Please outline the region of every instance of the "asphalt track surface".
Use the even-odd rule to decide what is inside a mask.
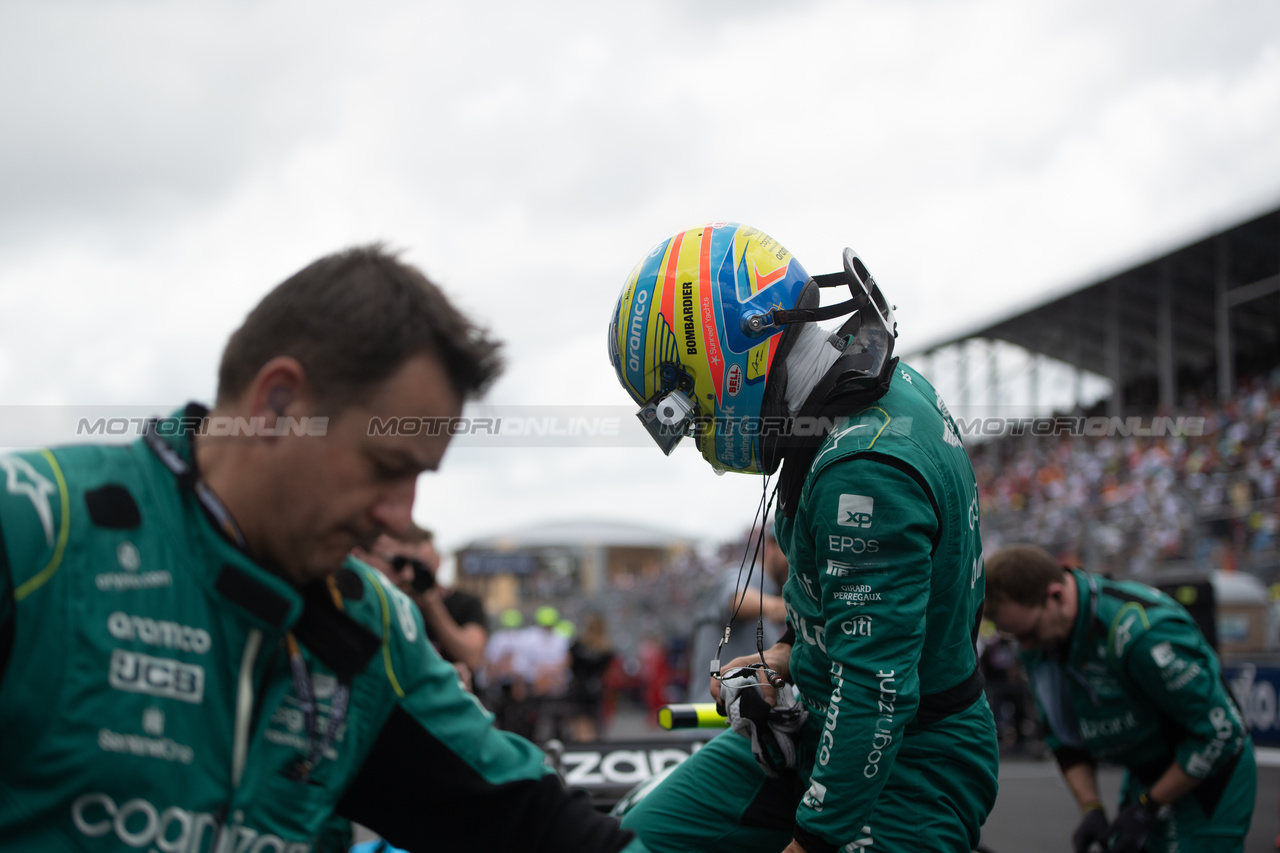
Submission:
[[[1071,853],[1070,837],[1079,819],[1076,807],[1052,760],[1037,760],[1002,757],[999,794],[996,805],[983,830],[982,843],[993,853]],[[1259,781],[1253,821],[1245,847],[1246,853],[1275,853],[1274,843],[1280,828],[1280,819],[1277,815],[1280,801],[1280,767],[1259,767]],[[1114,817],[1121,776],[1119,769],[1103,768],[1099,770],[1099,783],[1109,817]]]
[[[1038,759],[1005,754],[1001,760],[998,801],[983,830],[982,844],[991,853],[1072,853],[1070,837],[1079,820],[1078,811],[1051,758]],[[1245,845],[1245,853],[1274,853],[1276,837],[1280,832],[1280,750],[1262,750],[1259,754],[1258,787],[1252,826]],[[605,741],[631,739],[653,741],[658,745],[672,740],[672,733],[662,732],[638,710],[624,708],[605,733]],[[1114,817],[1121,777],[1120,769],[1102,768],[1099,772],[1099,784],[1109,817]],[[377,837],[358,826],[356,842]]]
[[[1034,759],[1013,755],[1002,755],[998,801],[983,830],[982,843],[992,853],[1072,853],[1070,838],[1079,820],[1078,810],[1051,757]],[[1258,787],[1253,821],[1245,846],[1246,853],[1276,853],[1275,841],[1280,831],[1280,750],[1263,750],[1259,752]],[[634,709],[623,709],[606,732],[606,740],[629,738],[661,738],[670,734],[661,732],[643,713]],[[1109,817],[1115,817],[1121,770],[1103,767],[1099,772],[1099,783]]]

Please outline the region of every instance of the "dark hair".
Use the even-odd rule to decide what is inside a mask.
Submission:
[[[1030,544],[1014,544],[999,549],[984,560],[987,611],[1007,601],[1029,607],[1036,607],[1046,602],[1049,584],[1063,581],[1066,569],[1043,548]]]
[[[319,259],[281,283],[266,295],[229,339],[220,363],[217,402],[224,405],[244,393],[263,364],[280,355],[297,358],[320,401],[339,408],[362,397],[375,385],[393,376],[409,358],[423,353],[437,358],[461,399],[480,394],[502,370],[501,346],[459,311],[424,274],[378,244],[343,251]]]

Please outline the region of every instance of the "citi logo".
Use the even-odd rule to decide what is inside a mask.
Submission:
[[[846,621],[841,624],[841,632],[850,636],[858,636],[871,637],[872,618],[868,616],[860,616]]]
[[[874,501],[873,497],[858,495],[842,494],[839,499],[837,511],[837,525],[862,528],[870,528],[872,524]]]

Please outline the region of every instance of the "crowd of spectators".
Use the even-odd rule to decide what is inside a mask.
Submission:
[[[1128,419],[1113,435],[1011,435],[983,442],[966,441],[979,484],[984,550],[1019,541],[1038,542],[1065,561],[1117,576],[1148,575],[1161,564],[1251,570],[1269,581],[1280,581],[1278,469],[1280,465],[1280,368],[1267,377],[1251,379],[1228,401],[1198,400],[1170,414],[1163,435],[1139,435]],[[652,711],[664,703],[700,699],[710,652],[698,640],[698,623],[705,620],[716,640],[737,600],[732,594],[746,541],[746,534],[704,559],[689,551],[664,567],[662,573],[623,575],[596,594],[587,610],[571,599],[547,598],[566,605],[578,624],[550,622],[549,609],[528,608],[531,625],[519,624],[520,614],[510,612],[490,641],[482,694],[503,725],[539,740],[589,741],[600,737],[618,700]],[[1034,719],[1012,645],[989,635],[980,646],[1005,745],[1018,749],[1034,740]],[[734,639],[753,640],[760,598],[754,597],[747,625],[734,630]],[[1139,419],[1140,428],[1152,426],[1152,413]],[[772,604],[774,590],[766,587],[765,604]]]
[[[1066,560],[1118,575],[1144,575],[1161,562],[1188,561],[1203,567],[1249,569],[1269,579],[1280,567],[1277,549],[1277,468],[1280,464],[1280,371],[1243,383],[1235,397],[1223,402],[1204,400],[1177,413],[1186,424],[1203,417],[1200,435],[1158,435],[1068,436],[1009,436],[968,446],[977,476],[982,506],[983,542],[987,551],[1015,541],[1037,542]]]
[[[512,608],[499,615],[500,627],[489,644],[482,680],[484,701],[494,710],[500,727],[541,743],[553,737],[574,742],[596,741],[604,721],[606,686],[615,655],[604,616],[595,612],[585,613],[580,631],[572,620],[562,619],[557,609],[545,604],[534,611],[532,624],[526,626],[522,612]]]
[[[1163,563],[1252,570],[1267,580],[1280,580],[1278,469],[1280,462],[1280,368],[1267,377],[1251,379],[1229,401],[1199,400],[1171,414],[1167,426],[1193,424],[1185,433],[1088,435],[1011,435],[984,442],[966,441],[979,485],[985,550],[1018,541],[1038,542],[1065,561],[1115,575],[1146,575]],[[704,560],[688,552],[655,575],[626,575],[597,593],[588,609],[569,607],[574,622],[552,619],[550,608],[529,608],[527,625],[517,611],[501,614],[477,689],[505,726],[539,740],[589,741],[598,738],[619,698],[651,710],[667,702],[687,700],[703,683],[707,651],[697,647],[696,613],[715,609],[714,633],[718,639],[733,598],[725,589],[726,577],[734,580],[746,541],[736,541]],[[986,637],[983,660],[1006,741],[1019,749],[1034,728],[1011,645]],[[748,628],[734,633],[754,642],[754,609]],[[1144,415],[1139,424],[1149,428],[1152,415]]]

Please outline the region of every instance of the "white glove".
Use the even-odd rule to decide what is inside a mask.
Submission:
[[[808,718],[808,710],[796,700],[790,689],[785,687],[777,691],[775,704],[770,706],[760,691],[763,686],[758,677],[758,669],[743,667],[725,675],[721,680],[720,698],[732,729],[750,739],[753,753],[758,763],[769,776],[779,776],[783,771],[794,768],[796,763],[796,736]]]

